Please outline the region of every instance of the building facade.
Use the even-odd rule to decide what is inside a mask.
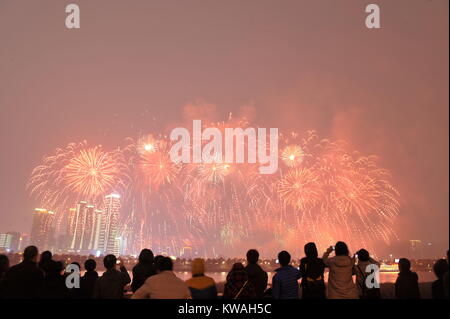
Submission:
[[[52,226],[55,216],[54,212],[44,209],[40,208],[36,208],[33,213],[33,218],[32,227],[31,231],[29,244],[32,245],[37,246],[40,251],[46,250],[52,248],[53,228]]]

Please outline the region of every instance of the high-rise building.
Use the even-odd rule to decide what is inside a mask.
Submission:
[[[112,193],[106,196],[104,200],[102,216],[101,225],[101,229],[99,241],[98,249],[105,254],[113,254],[117,252],[117,243],[118,227],[120,204],[120,195]]]
[[[0,233],[0,251],[9,250],[10,245],[11,241],[11,236],[9,234],[5,233]]]
[[[95,217],[94,217],[92,242],[92,246],[90,246],[92,250],[99,251],[101,247],[100,246],[100,240],[102,228],[102,222],[103,214],[102,210],[95,209],[93,213]]]
[[[52,244],[51,240],[53,235],[53,230],[52,226],[54,219],[55,215],[53,212],[46,209],[36,208],[33,213],[33,219],[29,245],[36,245],[40,251],[50,249]]]
[[[85,225],[86,217],[86,210],[87,202],[81,201],[76,204],[76,208],[70,210],[70,215],[68,219],[68,222],[71,228],[70,229],[69,245],[68,250],[72,252],[76,252],[80,253],[83,248],[83,241],[85,234],[86,229]]]
[[[10,235],[10,246],[9,248],[11,251],[18,252],[20,248],[21,235],[19,232],[15,232],[11,231],[12,232],[7,232],[8,235]]]
[[[101,226],[101,211],[95,209],[94,205],[90,205],[84,201],[80,201],[74,209],[70,209],[68,219],[68,224],[67,233],[69,240],[68,251],[84,254],[94,253],[97,249],[100,236]]]

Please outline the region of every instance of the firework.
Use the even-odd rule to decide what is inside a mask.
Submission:
[[[281,158],[284,163],[289,167],[296,167],[300,165],[302,163],[304,155],[302,148],[298,145],[290,145],[286,147],[285,147],[283,151],[282,150]]]
[[[322,196],[321,184],[318,181],[318,177],[312,170],[304,169],[291,171],[278,182],[278,192],[282,200],[287,204],[292,206],[296,209],[303,211],[310,209],[315,206]]]
[[[296,252],[304,241],[315,241],[321,249],[338,240],[347,241],[350,246],[373,248],[379,240],[388,243],[395,238],[394,223],[399,211],[398,193],[391,183],[391,177],[388,171],[377,166],[377,158],[373,156],[366,157],[354,152],[346,143],[328,140],[320,140],[313,130],[303,135],[296,132],[280,135],[280,158],[283,164],[276,174],[268,175],[258,174],[258,164],[228,164],[222,163],[174,164],[169,157],[170,143],[165,135],[151,134],[126,140],[127,145],[119,150],[108,152],[99,147],[88,147],[87,143],[69,144],[65,149],[57,149],[54,155],[44,158],[42,164],[35,168],[28,184],[31,194],[49,209],[72,206],[77,200],[94,200],[115,189],[123,194],[122,233],[134,238],[128,241],[133,243],[135,253],[145,244],[159,250],[178,254],[188,241],[200,251],[235,255],[250,245],[270,250],[271,254],[281,249],[289,249]],[[223,130],[227,127],[247,127],[247,120],[230,118],[229,121],[209,125]]]

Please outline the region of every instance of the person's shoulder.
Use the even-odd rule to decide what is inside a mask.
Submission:
[[[149,283],[156,282],[160,280],[161,280],[162,276],[160,272],[159,274],[156,274],[151,276],[146,279],[144,283]]]
[[[215,282],[213,278],[208,276],[204,276],[206,281],[208,281],[210,283],[215,285]]]
[[[8,272],[10,273],[14,272],[22,268],[23,265],[20,263],[18,264],[17,264],[13,266],[12,266],[8,269],[7,274]]]

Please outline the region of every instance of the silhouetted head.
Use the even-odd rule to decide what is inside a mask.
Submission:
[[[94,271],[96,268],[96,261],[93,259],[87,259],[84,264],[84,267],[86,271]]]
[[[247,260],[249,264],[256,264],[258,262],[259,258],[259,252],[255,249],[249,249],[246,255]]]
[[[205,272],[205,262],[204,260],[200,258],[197,258],[192,261],[192,274],[193,276],[198,275],[203,275]]]
[[[364,249],[360,249],[356,254],[358,255],[358,259],[361,261],[366,262],[364,261],[369,261],[370,256],[368,251]]]
[[[112,254],[108,254],[110,255],[105,256],[103,260],[104,267],[109,270],[110,269],[114,269],[116,265],[117,261],[117,258]]]
[[[318,257],[318,253],[317,248],[314,242],[308,242],[304,247],[304,251],[307,258],[316,258]]]
[[[448,270],[449,272],[449,267],[447,261],[444,259],[441,259],[437,260],[433,267],[433,270],[435,274],[438,278],[441,278]]]
[[[154,257],[154,262],[155,266],[156,264],[160,259],[164,258],[164,256],[160,255],[158,255]]]
[[[234,263],[232,267],[231,271],[244,271],[245,268],[243,264],[241,263]]]
[[[401,272],[406,272],[410,271],[411,265],[410,261],[406,258],[401,258],[399,261],[398,265],[400,273]]]
[[[50,251],[46,250],[47,251],[42,252],[40,256],[40,263],[49,262],[51,259],[52,261],[52,253]]]
[[[37,262],[38,252],[38,248],[35,246],[29,246],[25,248],[23,255],[23,259],[26,261],[32,261]]]
[[[291,255],[286,251],[281,251],[278,255],[278,260],[281,266],[284,266],[282,267],[289,265],[289,264],[291,260]]]
[[[150,264],[154,262],[154,256],[153,252],[149,249],[142,249],[139,256],[138,261],[139,259],[139,263]]]
[[[346,243],[342,242],[343,241],[338,241],[335,246],[335,255],[338,256],[347,256],[349,255],[349,251]]]
[[[9,260],[7,256],[2,254],[0,256],[0,274],[2,274],[6,272],[9,268]]]
[[[173,267],[173,263],[171,258],[169,257],[160,256],[162,257],[157,259],[156,268],[159,273],[165,271],[172,271]]]

